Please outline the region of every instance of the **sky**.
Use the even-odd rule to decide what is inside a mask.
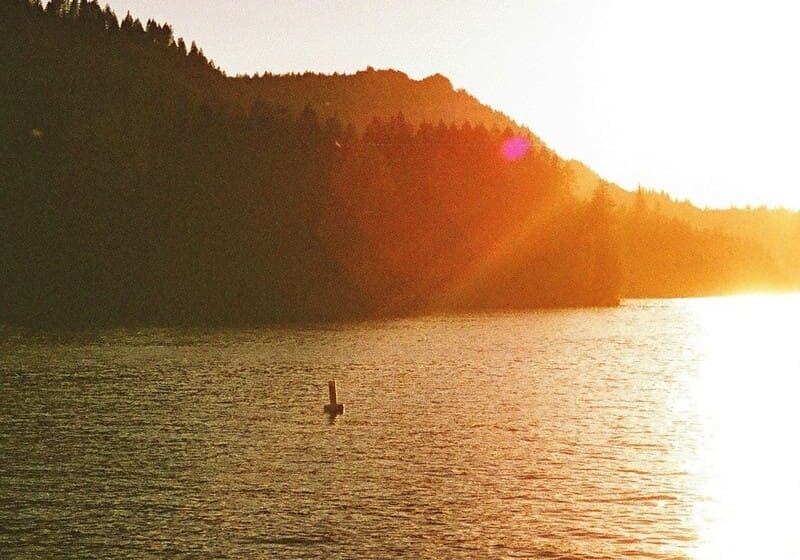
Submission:
[[[800,74],[797,70],[800,47],[800,5],[787,1],[521,0],[517,1],[363,0],[213,0],[109,0],[120,18],[129,10],[136,17],[171,23],[176,35],[195,42],[229,75],[269,72],[354,72],[368,67],[400,69],[416,80],[439,72],[482,101],[527,126],[563,157],[581,160],[605,178],[631,190],[642,185],[703,206],[783,206],[800,209],[800,173],[796,162],[800,149]]]

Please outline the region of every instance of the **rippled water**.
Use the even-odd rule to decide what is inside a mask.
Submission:
[[[45,335],[4,328],[0,338],[0,557],[457,558],[800,558],[796,508],[800,495],[800,466],[795,439],[800,420],[797,403],[799,298],[781,297],[626,302],[618,309],[428,318],[348,325],[242,330],[117,330]],[[322,412],[328,378],[336,378],[346,414],[331,422]]]

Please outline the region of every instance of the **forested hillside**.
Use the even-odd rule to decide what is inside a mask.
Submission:
[[[754,208],[702,209],[687,201],[677,201],[665,193],[641,186],[632,192],[606,182],[581,162],[570,160],[565,164],[573,178],[573,192],[580,200],[589,200],[598,185],[605,184],[610,199],[623,213],[635,209],[634,215],[652,222],[650,229],[681,228],[692,234],[706,234],[718,240],[728,237],[728,243],[735,240],[763,251],[761,259],[768,255],[774,269],[780,269],[781,285],[800,286],[800,213],[781,208],[771,209],[763,207]],[[696,283],[703,278],[692,280],[694,265],[691,256],[679,252],[685,248],[683,244],[667,242],[656,244],[648,251],[643,240],[639,239],[639,249],[633,249],[624,262],[642,269],[643,262],[651,262],[658,269],[675,270],[675,263],[680,262],[685,272],[684,289],[678,290],[678,294],[713,293],[720,289],[719,285],[705,287]],[[659,283],[659,278],[646,278],[634,270],[625,275],[640,287],[625,285],[624,294],[632,296],[643,294],[652,296],[676,292]],[[742,277],[736,286],[723,291],[758,288]],[[708,253],[702,260],[721,261],[714,253]],[[733,280],[739,271],[733,267],[726,275]],[[628,236],[629,246],[638,240]]]
[[[576,179],[569,166],[534,136],[437,76],[417,82],[396,71],[365,71],[352,76],[299,75],[226,78],[195,45],[174,37],[169,25],[117,17],[112,10],[84,0],[56,0],[45,7],[26,0],[10,0],[0,4],[0,98],[0,320],[30,324],[251,322],[349,318],[446,311],[616,304],[620,295],[681,295],[757,287],[788,287],[789,273],[755,240],[702,229],[642,206],[616,204],[611,186],[599,182],[589,197],[575,197]]]
[[[455,91],[447,77],[437,74],[418,81],[412,80],[403,72],[396,70],[376,70],[371,67],[352,75],[342,74],[327,75],[308,72],[302,74],[274,75],[267,73],[260,76],[241,77],[235,81],[236,94],[243,100],[263,100],[298,111],[309,103],[325,118],[333,116],[345,119],[360,128],[367,125],[373,117],[395,115],[401,111],[407,120],[415,125],[425,122],[481,123],[488,128],[522,130],[519,126],[507,116],[484,105],[463,90]]]

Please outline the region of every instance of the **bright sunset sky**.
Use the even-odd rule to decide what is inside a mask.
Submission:
[[[800,74],[797,69],[800,50],[799,7],[793,2],[759,1],[529,0],[510,1],[362,0],[322,1],[268,0],[109,0],[120,18],[129,10],[143,21],[151,17],[171,23],[177,35],[196,42],[226,73],[353,72],[367,67],[400,69],[416,80],[438,72],[450,78],[456,88],[462,88],[529,127],[563,157],[580,159],[607,179],[631,189],[639,183],[706,206],[760,205],[800,207],[800,184],[797,160],[800,149]]]

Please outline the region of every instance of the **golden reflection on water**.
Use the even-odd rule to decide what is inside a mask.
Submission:
[[[691,379],[687,380],[687,399],[698,424],[698,441],[691,447],[693,456],[686,458],[688,470],[697,484],[694,521],[699,539],[695,557],[705,559],[800,558],[800,466],[797,431],[800,426],[800,380],[800,339],[797,327],[800,320],[800,295],[746,296],[685,301],[685,309],[694,325],[698,365]]]
[[[253,558],[524,558],[800,559],[797,506],[800,499],[800,471],[795,432],[800,423],[797,382],[800,365],[796,320],[800,315],[800,295],[692,300],[634,300],[617,308],[398,320],[367,324],[272,329],[103,331],[58,339],[16,338],[0,333],[0,558],[37,557],[55,549],[61,558],[127,556],[151,546],[170,556]],[[322,411],[329,379],[336,378],[347,411],[331,425]]]

